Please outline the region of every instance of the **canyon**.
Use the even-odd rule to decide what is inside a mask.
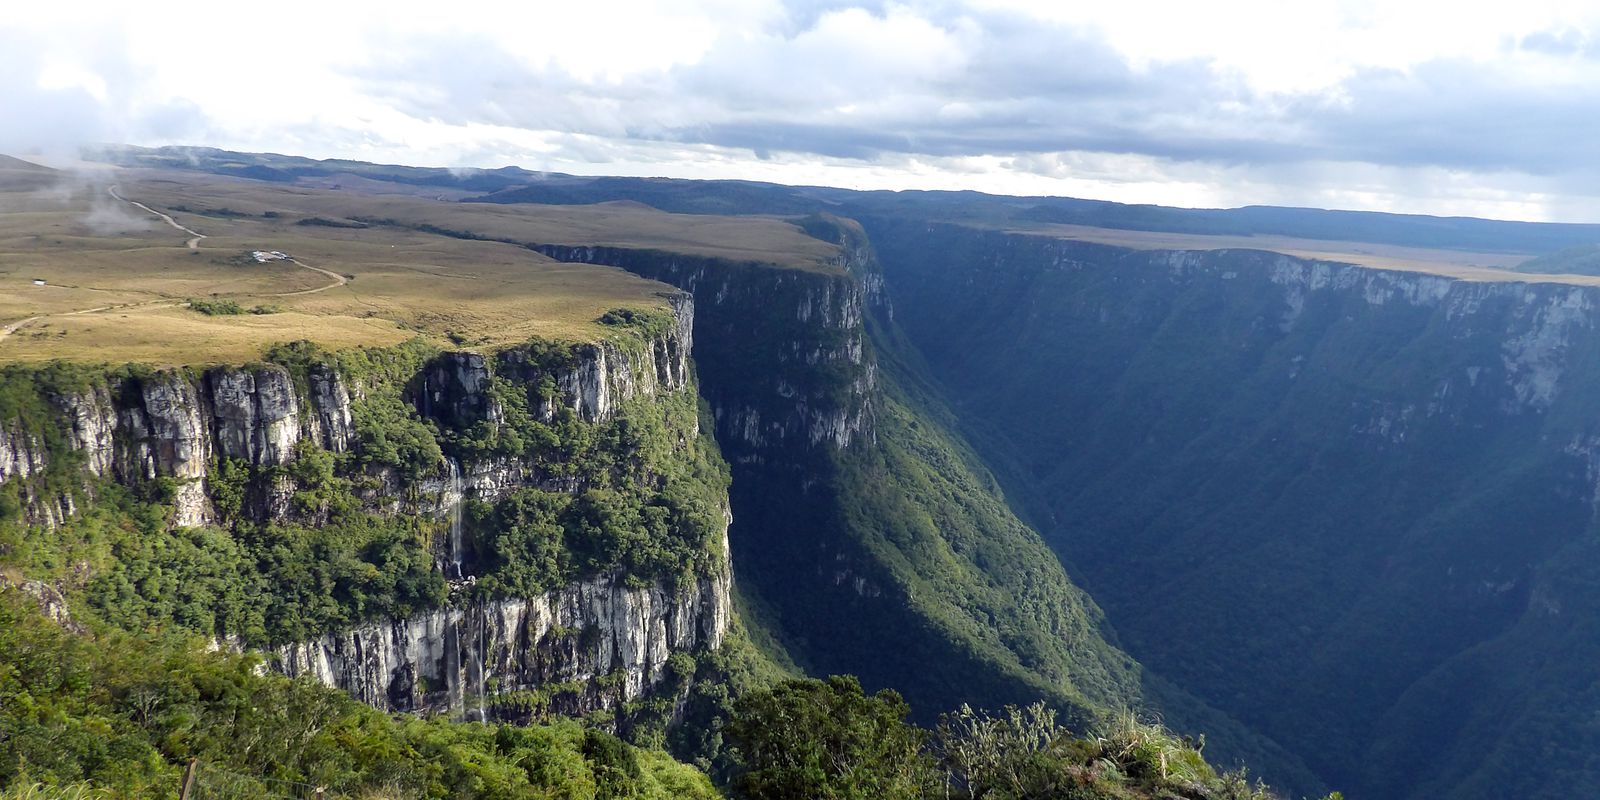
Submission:
[[[287,341],[249,360],[113,364],[11,362],[0,387],[0,511],[6,511],[5,576],[62,624],[189,630],[270,670],[336,689],[387,713],[531,725],[571,716],[641,742],[700,742],[675,754],[707,765],[722,757],[717,722],[751,673],[855,674],[868,689],[894,688],[930,728],[948,711],[1046,703],[1081,732],[1131,708],[1203,743],[1212,764],[1245,766],[1286,792],[1384,798],[1550,796],[1588,786],[1594,626],[1600,614],[1592,536],[1600,500],[1600,432],[1595,426],[1600,289],[1575,276],[1536,277],[1440,262],[1393,269],[1254,248],[1140,246],[1137,226],[1083,241],[1037,225],[1067,213],[1045,201],[740,185],[739,203],[781,216],[720,217],[728,186],[563,178],[579,206],[538,206],[550,187],[512,183],[465,203],[384,199],[335,219],[335,194],[249,194],[225,181],[196,195],[252,209],[192,222],[285,234],[295,213],[326,235],[459,248],[608,293],[561,335],[497,336],[468,302],[445,324],[387,309],[410,337],[340,347]],[[1581,230],[1453,222],[1465,246],[1541,247]],[[1374,242],[1438,245],[1412,219],[1362,218]],[[1337,219],[1255,213],[1251,219],[1312,237],[1338,231]],[[362,275],[309,304],[367,302]],[[368,165],[379,177],[456,181]],[[479,281],[476,261],[439,275]],[[674,214],[636,207],[654,198]],[[523,324],[513,307],[496,324]]]

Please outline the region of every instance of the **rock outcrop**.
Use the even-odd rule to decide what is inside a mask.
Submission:
[[[694,325],[702,388],[716,419],[718,439],[734,461],[764,460],[795,448],[846,449],[857,439],[871,436],[877,368],[866,345],[865,310],[869,304],[868,279],[877,274],[867,247],[844,248],[836,268],[794,269],[653,251],[591,246],[531,245],[534,249],[560,260],[613,266],[675,286],[693,295],[697,309]]]
[[[526,348],[509,348],[495,356],[495,371],[530,390],[530,405],[543,422],[553,420],[559,408],[570,408],[581,421],[597,424],[611,420],[620,404],[638,397],[653,397],[661,393],[681,390],[690,384],[690,352],[694,342],[695,306],[692,296],[676,292],[667,298],[672,308],[672,322],[665,330],[642,341],[605,340],[575,347],[571,358],[551,369]],[[542,377],[551,378],[557,390],[556,396],[545,398],[534,393]]]
[[[295,462],[309,448],[341,453],[358,449],[357,404],[380,389],[431,421],[443,444],[453,436],[508,424],[505,404],[524,392],[518,404],[545,424],[569,414],[590,426],[611,422],[629,402],[695,390],[690,358],[695,304],[687,293],[670,294],[670,319],[623,318],[616,335],[581,345],[530,344],[494,352],[446,351],[421,362],[415,375],[345,375],[328,360],[209,369],[101,374],[97,379],[37,383],[37,414],[0,421],[0,482],[17,479],[30,523],[57,527],[77,511],[75,503],[104,480],[140,489],[158,486],[174,508],[168,524],[177,527],[258,522],[321,523],[315,513],[296,508]],[[447,448],[446,462],[419,475],[382,463],[344,461],[354,499],[370,514],[431,515],[444,521],[449,535],[435,538],[435,562],[451,588],[452,601],[404,618],[378,619],[273,649],[272,666],[288,674],[309,676],[386,710],[489,714],[510,718],[527,713],[526,702],[498,703],[494,698],[544,692],[554,713],[587,714],[637,700],[661,684],[670,655],[721,646],[731,612],[726,526],[698,573],[666,580],[630,575],[615,568],[531,598],[478,599],[470,588],[479,575],[463,531],[463,507],[468,500],[494,503],[523,488],[572,493],[584,489],[582,478],[517,450],[461,453]],[[247,489],[231,493],[232,508],[212,495],[223,461]],[[691,413],[673,446],[688,447],[700,433]]]
[[[44,471],[49,461],[45,446],[39,438],[13,422],[5,427],[0,427],[0,482],[15,478],[26,478]]]
[[[615,707],[645,695],[665,678],[668,658],[674,653],[716,648],[723,642],[731,612],[729,572],[725,569],[678,587],[662,580],[637,588],[615,570],[534,598],[472,602],[424,612],[409,618],[375,622],[276,650],[272,667],[291,676],[308,676],[324,684],[346,690],[365,703],[391,711],[443,713],[480,719],[517,718],[523,711],[521,702],[500,707],[496,698],[524,691],[550,691],[548,712],[577,715]]]
[[[166,478],[173,482],[173,520],[175,526],[197,526],[216,521],[206,483],[214,458],[232,458],[258,468],[289,464],[299,443],[305,439],[332,450],[349,449],[353,436],[349,390],[333,370],[314,371],[310,395],[303,397],[286,369],[270,365],[246,368],[218,367],[199,374],[180,369],[100,382],[78,391],[53,394],[47,398],[60,418],[64,445],[54,457],[69,458],[91,476],[133,485]],[[52,457],[41,435],[24,432],[14,422],[0,424],[0,481],[44,473]],[[60,508],[71,500],[24,483],[30,521],[51,526],[61,523]]]
[[[488,358],[477,352],[446,352],[433,359],[424,369],[422,380],[423,384],[415,403],[422,416],[435,420],[447,428],[465,429],[484,420],[495,425],[502,421],[503,412],[489,390],[491,378]]]
[[[313,414],[307,421],[314,436],[328,450],[341,453],[350,450],[355,441],[354,424],[351,415],[351,398],[348,388],[335,370],[325,365],[314,365],[309,372],[309,398]]]
[[[225,456],[258,465],[282,465],[289,461],[302,433],[299,405],[292,379],[286,370],[279,368],[262,368],[253,370],[213,369],[206,377],[212,403],[216,448]],[[321,409],[318,417],[336,415],[341,409]]]
[[[289,465],[302,441],[336,453],[349,451],[356,442],[351,382],[325,363],[309,366],[299,384],[288,368],[270,364],[243,368],[217,367],[198,374],[177,369],[97,383],[81,391],[52,394],[48,399],[63,423],[62,451],[92,476],[132,485],[162,479],[173,481],[175,526],[197,526],[217,521],[205,481],[215,459],[228,458],[259,469]],[[489,388],[491,375],[500,373],[525,390],[541,421],[551,422],[560,408],[570,408],[584,423],[599,424],[611,419],[621,403],[689,387],[694,305],[689,294],[671,294],[672,322],[662,333],[639,340],[627,336],[577,346],[556,365],[535,358],[529,348],[511,348],[489,355],[467,351],[441,353],[424,367],[414,401],[419,413],[447,429],[465,429],[480,422],[500,424],[503,413]],[[575,489],[574,484],[539,475],[525,464],[505,459],[462,465],[467,490],[480,499],[495,499],[521,483],[557,491]],[[52,456],[45,436],[12,420],[0,422],[0,482],[46,473]],[[24,486],[30,521],[53,526],[72,513],[71,498]],[[397,476],[379,474],[376,501],[392,510],[443,509],[449,502],[402,503]],[[263,494],[248,516],[263,520],[281,519],[288,510],[284,488]],[[539,394],[540,382],[548,377],[558,389],[552,397]]]

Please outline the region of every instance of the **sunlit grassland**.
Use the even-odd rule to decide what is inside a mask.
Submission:
[[[1475,281],[1511,281],[1600,285],[1600,277],[1563,274],[1533,274],[1515,271],[1516,267],[1536,254],[1481,253],[1354,241],[1323,240],[1271,235],[1223,235],[1141,231],[1061,224],[1004,225],[1008,231],[1083,241],[1141,250],[1201,250],[1248,249],[1269,251],[1306,259],[1356,264],[1373,268],[1424,273]]]
[[[185,205],[184,198],[194,200],[196,208],[225,209],[254,216],[275,211],[334,220],[390,220],[408,226],[425,225],[452,231],[470,232],[484,238],[557,245],[586,245],[649,249],[806,269],[828,269],[826,262],[837,254],[833,245],[808,236],[792,224],[778,218],[745,216],[737,217],[668,213],[629,201],[567,206],[441,202],[423,198],[315,189],[186,173],[155,173],[139,170],[128,174],[146,176],[137,186],[146,196],[167,204]]]
[[[382,197],[182,173],[119,170],[87,179],[56,177],[45,183],[33,169],[0,169],[0,328],[28,319],[11,335],[0,337],[0,362],[66,359],[179,365],[246,361],[278,341],[309,339],[331,348],[392,344],[418,335],[451,346],[494,347],[534,338],[590,340],[604,335],[597,319],[612,308],[665,309],[668,287],[612,268],[558,262],[518,245],[420,231],[463,231],[489,240],[630,247],[822,269],[835,250],[782,220],[691,217],[625,205],[511,208],[404,197]],[[166,213],[206,237],[191,251],[186,233],[106,192],[113,182],[124,197]],[[229,300],[254,313],[205,316],[183,305],[194,298]],[[283,251],[300,263],[254,260],[252,251]],[[344,285],[308,265],[346,277]],[[395,221],[360,226],[353,219]]]

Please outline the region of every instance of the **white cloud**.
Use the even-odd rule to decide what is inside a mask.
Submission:
[[[146,144],[183,143],[437,165],[522,166],[578,172],[744,178],[876,188],[961,188],[1188,205],[1278,203],[1577,220],[1600,218],[1600,144],[1591,143],[1587,128],[1600,114],[1600,15],[1583,1],[1529,0],[1520,3],[1225,0],[1197,3],[1132,0],[1095,4],[1031,0],[836,2],[832,0],[540,3],[287,0],[269,7],[178,1],[151,7],[116,2],[23,4],[0,22],[0,148],[16,151],[110,139]]]

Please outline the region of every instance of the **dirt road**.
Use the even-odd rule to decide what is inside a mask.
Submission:
[[[18,330],[34,322],[51,317],[80,315],[115,309],[143,308],[160,304],[181,305],[179,301],[160,300],[141,303],[112,306],[105,306],[47,315],[37,315],[12,322],[0,327],[0,342]],[[106,188],[111,197],[134,206],[159,218],[172,227],[189,235],[186,246],[190,251],[198,251],[200,241],[208,237],[179,223],[171,216],[123,196],[117,190],[117,186],[113,185]],[[307,264],[291,257],[287,260],[299,267],[318,273],[332,280],[329,284],[313,288],[279,293],[256,295],[263,297],[290,297],[317,293],[349,284],[349,279],[339,273]]]
[[[187,240],[186,245],[189,250],[198,250],[200,241],[208,237],[182,225],[169,215],[155,210],[141,203],[127,199],[119,194],[115,184],[107,188],[108,193],[117,200],[128,203],[158,217],[171,226],[193,237]]]

